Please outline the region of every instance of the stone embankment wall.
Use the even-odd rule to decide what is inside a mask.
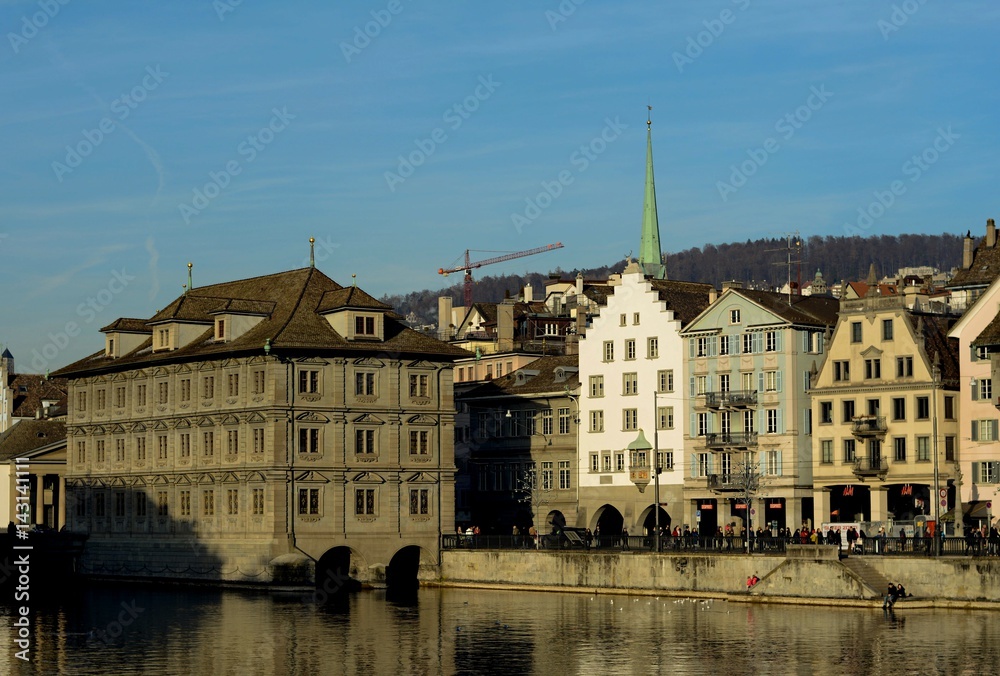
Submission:
[[[440,583],[474,584],[571,591],[661,592],[669,594],[746,595],[746,579],[755,573],[761,580],[749,595],[759,599],[852,600],[868,603],[881,597],[885,589],[877,588],[873,580],[884,579],[903,583],[916,601],[1000,602],[1000,560],[947,557],[939,559],[876,557],[860,557],[869,574],[863,577],[839,561],[835,547],[806,547],[785,556],[758,555],[668,554],[655,555],[647,552],[471,551],[451,550],[442,552]]]

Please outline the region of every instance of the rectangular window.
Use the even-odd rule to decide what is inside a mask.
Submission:
[[[374,515],[376,502],[375,489],[355,489],[355,515]]]
[[[893,321],[890,317],[890,319],[882,319],[882,341],[889,341],[893,340]]]
[[[238,454],[239,450],[239,434],[238,430],[227,430],[227,453],[230,455]]]
[[[821,463],[826,464],[832,464],[833,460],[833,440],[821,440],[820,444],[821,448]]]
[[[411,398],[427,398],[430,396],[429,391],[429,376],[424,374],[409,375],[409,394]]]
[[[946,395],[944,398],[944,418],[947,420],[954,420],[955,418],[954,396]]]
[[[850,381],[850,362],[846,360],[833,361],[834,373],[834,381],[839,382]]]
[[[106,390],[102,389],[96,391],[96,408],[99,410],[104,410],[106,407]]]
[[[375,453],[375,429],[359,429],[355,431],[355,454],[372,455]]]
[[[135,437],[136,457],[137,462],[144,462],[146,459],[146,441],[145,437]]]
[[[554,474],[553,463],[550,461],[543,461],[541,464],[541,490],[548,491],[552,490],[554,483]]]
[[[634,431],[638,429],[637,418],[637,409],[623,409],[623,431]]]
[[[636,312],[634,313],[633,314],[633,325],[639,325],[640,323],[640,313]]]
[[[896,372],[897,378],[908,377],[913,377],[913,360],[912,356],[896,357]]]
[[[179,495],[180,499],[180,504],[179,502],[181,516],[191,516],[191,490],[181,490]]]
[[[299,515],[318,515],[319,511],[320,489],[316,488],[300,488],[299,491],[298,502],[299,500],[298,511]]]
[[[567,406],[566,408],[559,408],[557,411],[558,416],[559,434],[565,435],[571,433],[571,421],[570,410]]]
[[[320,451],[319,436],[320,430],[317,428],[299,428],[299,442],[298,453],[315,454]]]
[[[657,408],[657,429],[664,430],[674,429],[674,406],[662,406]]]
[[[851,343],[862,343],[862,322],[851,322],[850,326],[851,330]]]
[[[119,491],[114,493],[115,499],[115,517],[124,517],[126,513],[126,496],[124,492]]]
[[[126,454],[125,445],[125,438],[119,438],[115,440],[115,462],[124,462]]]
[[[106,517],[106,497],[104,493],[99,493],[95,495],[95,501],[94,505],[95,509],[95,517]]]
[[[105,454],[105,441],[102,439],[98,439],[96,442],[96,463],[104,463],[106,459]]]
[[[845,439],[843,442],[843,463],[854,463],[856,458],[856,445],[854,439]]]
[[[660,370],[658,373],[658,392],[662,393],[673,392],[674,390],[674,383],[673,370]]]
[[[636,360],[636,347],[634,339],[626,339],[625,342],[625,360]]]
[[[210,457],[214,455],[214,431],[204,431],[202,442],[203,456]]]
[[[881,359],[865,359],[865,379],[881,379]]]
[[[906,437],[893,437],[894,459],[897,462],[906,462]]]
[[[314,369],[301,370],[298,375],[298,391],[302,394],[315,394],[319,393],[319,371]],[[363,392],[359,392],[356,388],[356,394],[363,394]],[[372,380],[374,380],[374,374],[372,374]]]
[[[592,410],[590,413],[590,432],[604,432],[604,414],[603,410]]]
[[[375,317],[371,316],[357,316],[355,319],[355,334],[365,336],[375,336]]]
[[[179,437],[179,449],[181,458],[190,458],[191,454],[191,437],[190,433],[181,433]]]
[[[981,378],[978,382],[978,399],[988,401],[992,399],[992,380],[989,378]]]
[[[410,489],[410,515],[425,515],[429,514],[429,489]]]
[[[916,439],[916,460],[919,462],[925,462],[930,461],[930,437],[924,436],[918,436]]]
[[[658,337],[649,337],[647,340],[647,358],[652,359],[658,358]]]
[[[695,391],[692,393],[695,395],[701,395],[705,394],[708,390],[708,380],[707,376],[700,375],[695,377]]]
[[[147,497],[145,492],[140,491],[135,493],[135,513],[136,517],[147,517]]]
[[[115,388],[115,408],[124,408],[125,404],[125,386],[120,386]]]
[[[409,434],[410,443],[409,448],[410,455],[429,455],[429,431],[425,430],[412,430]]]
[[[571,465],[570,461],[559,461],[558,464],[559,490],[568,490],[572,488],[571,475]]]
[[[776,331],[767,331],[765,334],[765,352],[773,352],[778,351],[778,335]]]
[[[595,473],[600,471],[600,458],[599,454],[595,453],[590,453],[590,471]]]
[[[623,327],[627,325],[627,316],[625,313],[621,313],[620,316],[619,326]]]
[[[542,435],[549,435],[553,434],[553,414],[552,409],[548,408],[546,409],[542,409],[541,413],[542,423]]]
[[[743,411],[743,428],[744,432],[755,432],[755,412],[751,410]]]
[[[893,421],[904,421],[906,418],[906,401],[904,397],[892,398]]]
[[[605,453],[602,457],[603,472],[612,472],[612,462],[610,453]]]
[[[355,375],[355,394],[359,396],[374,396],[377,394],[376,387],[376,374],[373,372],[357,372]]]
[[[765,411],[766,415],[766,433],[771,434],[776,434],[780,433],[780,411],[777,409],[768,409]]]
[[[239,373],[233,373],[227,375],[227,397],[239,397]]]
[[[979,476],[975,478],[978,483],[997,483],[998,475],[998,469],[1000,469],[1000,463],[993,461],[979,462]]]
[[[866,399],[867,411],[868,415],[878,416],[880,413],[880,399]]]
[[[842,423],[852,423],[855,416],[855,404],[854,400],[844,400],[842,403]]]
[[[782,472],[781,463],[781,455],[780,451],[774,450],[768,450],[765,455],[765,474],[769,476],[781,476]]]
[[[820,402],[820,424],[832,424],[833,420],[833,402],[829,401]]]
[[[77,449],[77,463],[82,464],[86,463],[86,441],[77,441],[76,447]]]
[[[263,453],[265,449],[264,448],[265,430],[262,428],[253,428],[253,453],[258,454]]]
[[[779,391],[779,371],[764,371],[764,378],[765,386],[764,388],[766,392],[774,392]]]
[[[191,397],[191,380],[188,378],[180,381],[180,398],[181,402],[189,402]]]
[[[601,374],[595,376],[589,376],[590,397],[594,398],[604,397],[604,378]]]
[[[731,387],[731,380],[730,374],[719,374],[719,391],[725,393],[730,391]]]
[[[697,436],[706,436],[709,432],[709,422],[708,413],[698,413],[696,416],[696,424]]]
[[[730,355],[730,339],[735,339],[735,336],[723,335],[719,337],[719,355],[726,356]]]
[[[623,386],[622,395],[633,395],[637,394],[637,373],[623,373]]]
[[[918,396],[916,399],[916,419],[921,420],[926,420],[930,418],[930,414],[929,397],[925,396]]]
[[[265,370],[254,370],[252,373],[252,394],[263,394],[265,387]]]
[[[203,491],[203,516],[214,516],[215,507],[214,494],[214,489],[208,489]]]
[[[954,462],[955,460],[956,437],[950,435],[944,437],[945,445],[945,462]]]
[[[660,451],[658,455],[661,471],[669,471],[674,469],[674,465],[673,450],[667,450],[665,451]]]
[[[998,421],[995,419],[985,419],[981,420],[972,420],[971,441],[996,441],[998,438],[997,433]]]
[[[87,411],[87,393],[82,391],[77,393],[76,401],[78,402],[76,407],[78,411],[83,412]]]
[[[615,454],[615,471],[620,472],[625,471],[625,456],[624,452],[619,452]]]
[[[157,437],[158,453],[158,460],[167,460],[167,439],[166,435],[160,435]]]
[[[708,453],[699,453],[697,456],[697,467],[695,476],[704,477],[712,473],[712,466],[711,455]]]
[[[264,488],[251,488],[252,504],[252,515],[257,516],[264,514]]]
[[[227,489],[227,515],[234,516],[239,514],[239,489]]]
[[[157,516],[163,517],[164,516],[168,516],[169,504],[167,491],[157,491]]]
[[[741,321],[741,313],[740,309],[732,309],[730,312],[730,324],[739,324]]]
[[[614,348],[613,341],[604,341],[603,346],[603,353],[605,362],[610,362],[614,360]]]

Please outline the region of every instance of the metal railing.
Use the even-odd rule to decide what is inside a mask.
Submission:
[[[746,447],[757,446],[758,442],[758,432],[739,432],[737,433],[708,433],[704,435],[706,448],[714,449],[718,449],[730,447]]]
[[[888,469],[888,463],[885,457],[879,456],[873,457],[856,457],[853,469],[854,474],[869,475],[887,474]]]
[[[731,391],[725,391],[709,392],[705,393],[705,407],[715,408],[728,406],[733,407],[748,407],[757,405],[757,390],[733,390]]]
[[[852,435],[859,436],[884,435],[887,431],[886,419],[884,416],[870,415],[854,416],[852,427]]]

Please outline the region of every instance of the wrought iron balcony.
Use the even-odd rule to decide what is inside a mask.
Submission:
[[[856,457],[853,469],[853,473],[859,477],[877,477],[882,480],[886,475],[888,471],[888,462],[886,458],[879,456],[874,457]]]
[[[708,476],[708,481],[707,485],[708,489],[718,492],[743,492],[743,486],[736,483],[736,477],[724,474],[712,474]]]
[[[705,444],[707,448],[712,449],[741,448],[757,447],[758,439],[758,434],[755,432],[740,432],[738,433],[709,433],[705,435]]]
[[[709,408],[745,408],[757,405],[757,390],[735,390],[737,391],[711,392],[705,393],[705,406]]]
[[[886,420],[884,416],[870,415],[862,415],[853,417],[852,432],[853,435],[859,437],[882,436],[886,435],[887,429]]]

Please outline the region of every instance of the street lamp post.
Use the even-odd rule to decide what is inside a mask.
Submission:
[[[630,452],[630,477],[642,493],[650,480],[649,473],[648,454],[653,448],[645,437],[641,428],[636,440],[629,444],[627,448]],[[659,462],[654,460],[654,544],[656,552],[660,552],[659,498],[659,484],[658,477],[660,469]],[[641,463],[637,462],[639,457],[639,453],[645,453],[647,457],[646,461]],[[654,429],[654,439],[657,437]]]
[[[932,446],[933,460],[934,504],[935,523],[934,550],[935,556],[940,557],[941,553],[941,545],[944,535],[944,530],[940,518],[940,508],[942,500],[940,488],[938,446],[937,398],[941,376],[939,363],[936,359],[932,366],[932,377],[933,381],[932,396],[932,431],[933,439]],[[957,518],[957,512],[961,510],[957,506],[952,518]]]

